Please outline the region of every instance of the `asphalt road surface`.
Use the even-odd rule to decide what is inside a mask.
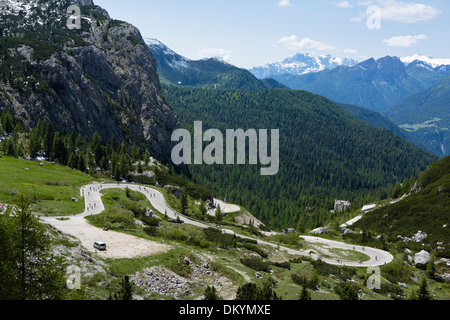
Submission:
[[[107,243],[107,252],[97,252],[102,255],[113,258],[129,258],[162,252],[169,250],[171,246],[139,238],[131,235],[110,231],[104,231],[89,224],[84,218],[89,215],[98,214],[105,210],[101,197],[100,190],[117,188],[124,189],[128,187],[131,190],[140,192],[144,194],[156,210],[172,219],[179,219],[185,223],[202,228],[212,227],[212,225],[182,215],[168,205],[162,193],[155,188],[133,184],[93,184],[82,187],[80,191],[85,200],[85,210],[82,214],[71,217],[67,220],[62,220],[55,217],[41,217],[44,222],[50,224],[64,232],[72,235],[78,238],[86,248],[93,251],[93,242],[102,241]],[[328,259],[313,253],[309,250],[296,250],[266,241],[255,239],[261,244],[274,247],[293,255],[309,256],[316,259],[320,259],[328,264],[360,267],[381,266],[393,261],[393,256],[388,252],[374,248],[358,246],[312,236],[301,236],[305,241],[330,248],[358,251],[368,256],[370,260],[361,262],[345,261],[345,256],[340,259]],[[222,229],[223,233],[235,234],[235,232],[227,229]],[[235,235],[244,238],[254,239],[250,237],[237,234]]]

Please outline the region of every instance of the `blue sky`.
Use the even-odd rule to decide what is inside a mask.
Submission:
[[[94,3],[106,9],[112,18],[127,21],[139,28],[143,36],[158,39],[180,54],[191,59],[197,59],[218,56],[239,67],[248,68],[282,60],[299,52],[308,52],[315,55],[330,54],[334,56],[355,58],[360,61],[372,57],[377,58],[388,55],[403,56],[421,54],[437,58],[450,58],[450,0],[347,0],[194,0],[190,1],[182,0],[94,0]]]

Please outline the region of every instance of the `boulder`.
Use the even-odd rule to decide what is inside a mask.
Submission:
[[[421,243],[423,239],[425,239],[428,235],[425,233],[419,230],[414,236],[413,234],[412,240],[416,242]]]
[[[414,262],[417,268],[426,268],[427,264],[431,258],[430,253],[424,250],[423,250],[419,252],[414,256]]]
[[[331,228],[328,228],[320,227],[315,229],[311,231],[310,232],[310,233],[317,234],[322,234],[331,230]]]
[[[148,217],[157,217],[154,211],[147,207],[146,210],[145,216]]]
[[[443,273],[445,274],[441,274],[437,275],[437,280],[441,282],[449,282],[450,280],[450,274],[448,273]]]
[[[438,262],[439,263],[441,262],[446,264],[446,265],[450,267],[450,259],[445,258],[441,258]]]
[[[171,185],[167,185],[163,188],[170,192],[178,199],[180,199],[183,192],[181,188],[176,186]]]
[[[397,236],[398,240],[405,242],[414,241],[418,243],[422,243],[422,240],[426,238],[428,235],[425,233],[419,230],[416,234],[411,237],[404,237],[400,235]]]
[[[343,228],[341,231],[342,234],[345,235],[351,233],[355,232],[354,231],[348,228]]]

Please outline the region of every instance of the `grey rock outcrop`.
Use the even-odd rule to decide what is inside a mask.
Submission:
[[[343,228],[341,231],[342,234],[345,235],[351,233],[355,232],[354,231],[348,228]]]
[[[414,241],[418,243],[422,243],[423,240],[429,236],[425,233],[419,230],[418,232],[411,237],[404,237],[400,235],[397,236],[397,237],[400,241],[405,242]]]
[[[421,251],[414,255],[414,263],[416,267],[421,268],[426,268],[427,264],[431,258],[430,253],[424,250]]]
[[[146,141],[155,158],[162,161],[169,161],[172,147],[171,133],[180,126],[177,117],[163,99],[156,67],[156,62],[137,28],[125,22],[111,20],[106,10],[94,5],[92,0],[63,1],[50,4],[35,4],[41,6],[56,6],[56,8],[41,10],[40,15],[17,16],[24,20],[17,23],[13,30],[4,31],[13,34],[21,34],[21,26],[37,25],[37,21],[48,21],[46,25],[39,27],[49,29],[37,31],[36,38],[43,37],[43,34],[54,34],[53,25],[61,26],[60,20],[66,20],[67,16],[58,16],[58,12],[64,12],[71,3],[90,7],[82,7],[82,30],[63,30],[64,37],[47,38],[45,44],[18,45],[8,50],[8,59],[22,61],[20,66],[15,66],[22,77],[16,79],[28,79],[12,82],[0,77],[0,86],[5,99],[0,99],[0,109],[8,109],[29,128],[34,127],[39,119],[44,119],[52,123],[56,130],[76,131],[91,137],[96,131],[105,139],[115,138],[127,143],[136,138]]]
[[[158,218],[158,217],[155,213],[154,211],[147,207],[146,209],[145,216],[147,217],[154,218]]]
[[[173,194],[175,197],[179,199],[181,196],[183,192],[181,188],[177,186],[169,185],[167,185],[163,188],[165,189]]]
[[[320,227],[310,231],[310,233],[315,234],[322,234],[326,232],[331,231],[331,228]]]

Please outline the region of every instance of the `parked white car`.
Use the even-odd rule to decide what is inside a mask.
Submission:
[[[106,243],[99,241],[98,241],[94,243],[94,248],[99,249],[97,250],[102,250],[102,251],[106,250]]]

